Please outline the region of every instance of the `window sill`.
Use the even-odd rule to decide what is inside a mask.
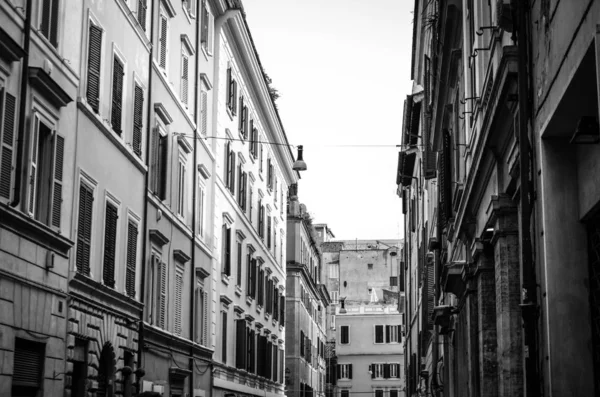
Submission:
[[[242,293],[242,290],[240,286],[236,285],[235,290],[235,294],[239,297],[241,297]]]
[[[254,300],[252,297],[248,296],[247,295],[246,300],[247,305],[253,305],[251,304],[255,301]]]

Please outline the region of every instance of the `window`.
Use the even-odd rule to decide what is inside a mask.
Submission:
[[[384,343],[384,326],[382,325],[375,325],[375,344]]]
[[[338,379],[352,379],[352,364],[339,364],[338,367]]]
[[[222,311],[221,316],[221,327],[222,325],[221,334],[221,354],[222,362],[223,364],[227,364],[227,330],[228,326],[227,313],[228,312]]]
[[[208,125],[207,127],[208,111],[208,97],[207,99],[208,94],[206,88],[203,86],[200,91],[200,116],[201,122],[200,131],[203,136],[207,136],[207,131]]]
[[[132,145],[133,151],[137,156],[141,158],[142,146],[143,113],[144,95],[143,90],[141,86],[136,83],[134,89],[133,122]]]
[[[342,389],[340,392],[340,397],[349,397],[349,390],[345,389]]]
[[[164,200],[166,196],[167,160],[168,153],[167,149],[168,141],[166,132],[161,125],[157,125],[150,134],[152,134],[151,151],[151,165],[150,163],[151,181],[150,186],[152,191],[159,199]]]
[[[231,276],[231,229],[226,223],[222,227],[222,273],[227,276]]]
[[[303,331],[301,329],[300,334],[300,356],[303,357],[305,356],[305,336]]]
[[[389,397],[398,397],[399,393],[398,395],[398,389],[390,389],[389,392]]]
[[[368,263],[368,269],[371,270],[373,269],[373,263]]]
[[[391,363],[393,364],[388,364],[390,369],[390,373],[389,377],[392,378],[399,378],[400,376],[400,364],[398,363]]]
[[[184,279],[183,275],[184,271],[183,267],[179,265],[176,265],[175,274],[175,288],[174,311],[174,333],[177,335],[181,335],[182,331],[182,307],[184,284]]]
[[[247,283],[246,288],[247,296],[254,298],[256,297],[255,290],[256,282],[257,262],[256,258],[253,258],[254,249],[250,246],[248,246],[247,263]]]
[[[338,303],[339,291],[331,291],[331,300],[332,304],[336,304]]]
[[[111,109],[111,124],[112,128],[116,133],[121,134],[122,130],[122,107],[124,75],[124,63],[114,53],[113,58],[113,75],[112,86]]]
[[[200,344],[204,346],[208,346],[208,294],[204,290],[202,283],[199,278],[196,285],[195,294],[195,303],[196,313],[195,324],[196,336],[195,341]]]
[[[207,1],[202,1],[201,26],[201,43],[202,47],[205,51],[209,55],[213,53],[213,46],[214,24],[214,19],[209,5]]]
[[[35,113],[31,138],[30,164],[28,213],[37,220],[49,226],[60,228],[61,224],[62,190],[63,165],[64,157],[64,136],[58,135],[51,125],[39,117],[39,113]]]
[[[12,396],[37,396],[42,386],[42,373],[44,366],[45,348],[45,344],[19,338],[15,338],[15,346],[13,358]]]
[[[225,184],[227,188],[231,193],[231,194],[235,194],[235,169],[236,157],[234,152],[231,147],[231,142],[228,142],[225,147]]]
[[[196,14],[196,0],[182,0],[182,5],[184,9],[188,13],[190,17],[194,18]]]
[[[107,199],[105,209],[104,240],[103,267],[103,283],[110,288],[115,288],[115,261],[118,221],[118,207]]]
[[[240,287],[241,287],[242,281],[243,253],[243,249],[242,242],[238,240],[237,245],[237,264],[236,285]]]
[[[140,25],[145,32],[146,29],[146,22],[147,4],[147,0],[138,0],[137,15],[137,20]]]
[[[264,226],[265,208],[263,204],[262,206],[262,199],[260,199],[258,203],[258,212],[259,210],[258,219],[258,233],[260,238],[264,240]]]
[[[237,104],[236,100],[237,96],[237,83],[233,75],[232,67],[230,65],[227,70],[227,107],[233,116],[237,113]]]
[[[253,218],[252,216],[254,207],[253,206],[253,186],[254,185],[250,184],[248,194],[248,201],[249,205],[247,205],[248,211],[248,215],[250,224],[252,224]]]
[[[178,190],[177,213],[179,216],[184,217],[185,215],[186,195],[186,191],[185,187],[186,183],[186,158],[180,154],[178,164]]]
[[[384,390],[382,389],[375,389],[375,397],[384,397]]]
[[[258,139],[258,132],[257,128],[254,127],[254,120],[250,119],[249,127],[250,133],[249,151],[252,158],[255,159],[257,158]]]
[[[401,326],[399,325],[386,325],[386,343],[397,343],[401,342],[401,338],[400,333]]]
[[[340,326],[340,343],[343,344],[349,344],[349,326]]]
[[[245,319],[235,320],[236,336],[235,344],[236,348],[236,368],[241,369],[247,369],[247,355],[248,351],[247,346],[248,339],[247,334],[247,324]]]
[[[180,97],[181,101],[186,107],[188,106],[189,84],[188,85],[189,79],[189,55],[187,51],[182,47],[181,62],[181,70],[180,93]]]
[[[397,276],[391,276],[390,279],[390,286],[398,286],[398,280]]]
[[[40,31],[42,35],[46,37],[54,47],[58,47],[58,43],[57,39],[58,33],[59,0],[42,0],[41,13]]]
[[[88,54],[87,76],[86,99],[89,105],[95,113],[99,113],[100,80],[101,74],[102,42],[102,36],[103,32],[102,28],[89,21]]]
[[[267,186],[270,191],[274,190],[273,189],[274,179],[274,170],[273,166],[272,161],[269,157],[267,160]]]
[[[164,11],[165,10],[161,10],[159,21],[158,54],[159,59],[158,60],[159,66],[166,74],[167,68],[167,59],[168,45],[167,47],[168,39],[168,18]]]
[[[272,237],[272,219],[269,212],[267,215],[267,246],[270,250],[271,247]]]
[[[5,92],[5,88],[3,86],[0,90],[0,168],[0,197],[10,200],[12,184],[13,172],[14,133],[15,125],[16,101],[15,96]]]
[[[167,263],[162,262],[160,254],[156,252],[153,252],[151,258],[151,263],[149,279],[150,286],[149,291],[148,319],[151,324],[164,329],[166,326],[166,295],[167,273]]]
[[[126,274],[126,283],[125,281],[126,292],[129,297],[135,298],[136,272],[137,251],[138,231],[138,224],[131,219],[128,221],[127,242]]]
[[[198,181],[197,206],[197,232],[200,237],[204,237],[204,232],[205,204],[206,195],[205,190],[205,185],[201,180],[202,176],[198,176]]]
[[[244,97],[240,95],[239,104],[240,113],[239,122],[239,132],[241,136],[245,139],[249,138],[248,137],[248,109],[246,105],[244,103]]]
[[[90,274],[90,262],[91,242],[92,226],[94,189],[85,183],[81,182],[79,192],[79,202],[77,234],[76,268],[79,273],[89,276]]]
[[[264,150],[263,145],[264,144],[260,143],[259,154],[259,172],[262,176],[263,172],[263,158]]]
[[[384,364],[372,364],[368,367],[371,373],[371,378],[384,378]]]
[[[246,209],[247,193],[247,172],[244,172],[241,162],[238,169],[238,203],[243,211],[247,210]]]

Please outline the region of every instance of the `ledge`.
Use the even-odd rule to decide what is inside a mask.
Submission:
[[[240,315],[240,316],[246,311],[243,308],[238,305],[234,305],[234,312]]]
[[[25,55],[25,51],[21,47],[4,29],[0,28],[0,53],[3,59],[4,59],[9,63],[17,61]]]
[[[112,311],[117,312],[115,308],[125,309],[131,314],[139,316],[143,309],[143,304],[113,289],[78,272],[74,272],[73,276],[69,282],[70,289],[70,293],[76,297],[80,297],[85,300],[87,304],[98,305],[104,308],[108,307]]]
[[[233,301],[227,296],[223,294],[221,294],[220,297],[220,302],[229,307],[229,306]]]
[[[191,153],[193,151],[193,147],[192,146],[188,141],[186,137],[182,135],[179,135],[177,139],[178,143],[183,149],[186,153],[187,154]]]
[[[50,75],[46,73],[43,69],[36,67],[29,67],[29,79],[32,86],[49,100],[53,104],[60,108],[65,106],[74,100],[62,88],[57,82],[52,79]]]
[[[207,168],[204,164],[199,164],[197,168],[198,168],[198,171],[205,180],[209,178],[211,175],[210,171]]]
[[[201,267],[196,267],[195,270],[196,275],[202,278],[203,279],[207,278],[210,274],[208,271]]]
[[[74,244],[74,242],[43,224],[6,205],[0,205],[0,224],[20,236],[27,239],[68,259],[69,250]]]
[[[161,247],[168,243],[169,243],[170,240],[163,234],[157,229],[151,229],[149,232],[149,236],[150,240],[161,246]]]
[[[174,259],[184,264],[188,262],[191,258],[190,256],[183,251],[179,249],[175,249],[173,253]]]
[[[154,104],[154,109],[157,115],[159,116],[163,123],[167,125],[172,123],[173,121],[172,117],[170,115],[162,103],[158,102]]]
[[[444,265],[442,269],[442,290],[447,293],[453,293],[457,297],[461,297],[465,291],[466,287],[462,276],[463,268],[466,263],[463,261],[459,262],[451,262]]]

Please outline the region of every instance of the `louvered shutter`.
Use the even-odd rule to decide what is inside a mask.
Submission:
[[[283,296],[280,296],[280,323],[284,325],[285,323],[285,295],[281,295]]]
[[[147,4],[147,0],[138,0],[137,19],[139,23],[144,31],[146,30],[146,20]]]
[[[188,62],[189,60],[187,55],[182,55],[182,65],[181,88],[181,98],[182,102],[186,105],[188,105],[188,95],[189,91],[188,86]]]
[[[352,379],[353,378],[352,375],[352,364],[348,364],[348,379]]]
[[[78,219],[77,242],[76,267],[78,272],[86,275],[90,275],[90,257],[91,235],[93,204],[93,190],[86,185],[82,183],[79,190],[79,210]]]
[[[123,81],[124,71],[123,64],[115,55],[113,63],[113,78],[112,97],[111,120],[111,124],[114,131],[120,134],[122,130],[122,108],[123,86]]]
[[[452,215],[452,200],[451,196],[452,190],[451,167],[451,137],[449,132],[446,128],[443,132],[443,142],[441,154],[441,158],[439,162],[440,172],[440,213],[442,226],[445,226]]]
[[[103,272],[103,280],[104,284],[114,289],[115,281],[115,261],[116,245],[117,223],[118,217],[117,208],[111,204],[107,203],[106,207],[105,222],[104,249]]]
[[[135,298],[136,265],[137,257],[137,250],[138,228],[136,223],[129,221],[128,224],[127,251],[126,268],[126,292],[129,297]]]
[[[236,171],[236,158],[235,153],[232,149],[231,156],[231,171],[230,190],[233,196],[234,194],[235,196],[235,191]]]
[[[160,15],[160,36],[159,43],[160,41],[159,56],[159,66],[164,69],[166,68],[167,60],[167,41],[168,21],[166,15]]]
[[[226,239],[225,242],[226,258],[226,262],[225,266],[226,270],[226,273],[229,277],[231,274],[231,228],[226,228],[225,235]]]
[[[241,135],[243,136],[244,130],[243,126],[244,124],[244,110],[243,112],[244,106],[244,100],[243,96],[240,96],[239,101],[239,105],[240,113],[238,129]]]
[[[167,264],[163,262],[159,262],[159,304],[158,308],[159,312],[159,319],[158,323],[159,327],[164,328],[166,327],[166,294],[167,272]]]
[[[27,341],[20,339],[16,339],[13,360],[13,365],[12,384],[15,386],[23,386],[27,387],[38,388],[42,386],[42,375],[45,345],[37,342]]]
[[[245,320],[236,320],[236,343],[235,341],[236,349],[236,368],[241,369],[246,369],[246,363],[245,361],[247,353],[247,349],[246,345],[247,341],[246,329],[247,328]]]
[[[9,200],[12,184],[12,168],[14,144],[14,135],[16,104],[16,97],[6,92],[4,104],[4,115],[2,133],[0,144],[1,148],[0,157],[0,196]],[[4,92],[0,92],[0,100],[3,93]]]
[[[375,328],[375,343],[383,343],[384,340],[383,335],[383,325],[376,325]]]
[[[434,269],[435,264],[433,262],[427,265],[427,289],[428,293],[427,298],[427,314],[428,328],[431,332],[433,329],[433,310],[435,303],[435,267]]]
[[[423,113],[424,121],[424,129],[423,133],[424,137],[424,157],[423,161],[424,171],[424,179],[431,179],[436,177],[436,152],[432,149],[431,136],[431,116],[429,112]]]
[[[390,378],[390,364],[384,364],[383,367],[383,377],[386,379]]]
[[[234,91],[234,84],[232,76],[232,70],[230,66],[227,70],[227,105],[230,110],[233,110],[233,104],[235,100]]]
[[[369,366],[369,370],[371,377],[371,379],[374,379],[376,374],[375,375],[375,370],[376,364],[370,364]]]
[[[230,142],[227,142],[225,146],[224,167],[224,175],[225,185],[228,190],[229,188],[230,180],[231,176],[230,167],[231,162],[230,160],[231,152],[230,148],[231,144]]]
[[[52,0],[51,16],[50,21],[50,32],[49,39],[53,46],[58,48],[58,28],[59,0]]]
[[[175,274],[175,286],[174,319],[174,331],[176,335],[181,335],[182,329],[181,325],[182,319],[182,315],[183,281],[183,273],[178,268]]]
[[[203,292],[203,312],[202,323],[203,321],[202,328],[202,340],[201,344],[207,347],[208,345],[208,294],[207,292]]]
[[[97,26],[90,23],[89,28],[88,58],[87,75],[86,100],[94,112],[99,113],[100,75],[102,51],[102,29]]]
[[[209,26],[208,28],[209,20],[208,22],[209,17],[208,12],[206,5],[206,0],[202,0],[201,9],[201,43],[204,48],[207,49],[208,45],[208,34]]]
[[[390,335],[391,329],[390,325],[386,325],[385,327],[386,343],[390,343]]]
[[[207,133],[207,119],[208,115],[207,104],[208,103],[207,98],[207,92],[203,90],[201,92],[201,133],[204,135],[208,134]]]
[[[153,127],[151,134],[151,161],[150,165],[151,189],[153,193],[158,194],[159,192],[159,177],[160,173],[159,164],[159,145],[160,133],[158,127]]]
[[[64,145],[65,142],[63,137],[55,133],[54,142],[54,175],[52,188],[53,188],[52,196],[51,215],[51,225],[54,227],[60,228],[61,224],[62,193],[63,181]]]
[[[237,82],[234,78],[233,82],[233,86],[232,105],[232,111],[233,115],[236,115],[237,113],[237,104],[236,100],[237,96]]]
[[[143,129],[143,102],[144,104],[143,90],[140,86],[136,84],[135,86],[134,101],[134,118],[133,129],[132,144],[134,153],[139,157],[141,157],[142,127]]]
[[[37,192],[38,164],[39,138],[40,121],[34,116],[34,121],[35,125],[32,134],[32,138],[31,155],[30,164],[29,187],[28,212],[31,216],[35,216],[36,210]]]

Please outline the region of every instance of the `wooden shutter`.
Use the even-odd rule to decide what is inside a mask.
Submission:
[[[375,328],[375,342],[378,343],[382,343],[384,342],[384,338],[383,333],[384,329],[383,325],[376,325]]]
[[[443,132],[443,142],[441,154],[441,158],[439,162],[440,171],[440,219],[443,228],[445,226],[452,215],[452,199],[451,195],[452,191],[451,166],[451,139],[449,131],[446,128]]]
[[[14,134],[16,107],[16,97],[6,92],[4,104],[4,115],[2,133],[0,144],[1,149],[0,156],[0,196],[9,200],[12,184],[12,170],[14,143]],[[0,92],[0,101],[2,98],[2,92]]]
[[[38,163],[39,140],[40,128],[40,121],[34,116],[34,128],[32,132],[32,140],[30,165],[29,186],[28,211],[29,215],[35,216],[35,212],[37,197],[37,193]]]
[[[27,341],[17,338],[15,341],[15,347],[13,359],[13,367],[12,384],[15,386],[23,386],[27,387],[38,388],[42,386],[42,374],[45,351],[45,345],[37,342]]]
[[[337,364],[336,367],[336,372],[337,376],[336,377],[337,379],[341,379],[341,364]]]
[[[144,31],[146,30],[146,20],[147,4],[147,0],[138,0],[137,19],[139,23]]]
[[[181,87],[181,99],[184,104],[188,106],[188,95],[189,91],[188,86],[189,73],[188,68],[188,56],[184,54],[182,57],[182,64]]]
[[[226,273],[228,276],[231,275],[231,228],[226,227],[225,234],[226,239],[225,240],[225,248],[226,258],[225,256],[226,264]]]
[[[347,364],[348,366],[348,379],[352,379],[352,364]]]
[[[282,295],[280,298],[280,322],[281,324],[285,324],[285,295]]]
[[[202,328],[202,339],[201,344],[205,346],[208,346],[208,303],[209,305],[208,298],[208,294],[207,292],[203,292],[203,307]]]
[[[42,4],[42,12],[40,30],[45,37],[49,39],[50,37],[51,16],[52,0],[41,0]]]
[[[94,112],[99,113],[99,108],[100,78],[102,51],[102,29],[90,22],[89,29],[88,58],[87,75],[86,100]]]
[[[161,200],[165,200],[166,198],[167,167],[168,149],[167,140],[167,136],[159,136],[158,147],[158,166],[160,171],[158,174],[158,195]]]
[[[115,281],[115,263],[116,241],[118,214],[117,208],[108,202],[106,206],[105,223],[104,248],[103,271],[103,280],[104,284],[114,289]]]
[[[230,189],[232,195],[235,195],[235,190],[236,170],[236,156],[234,151],[232,149],[230,158],[231,160],[231,164],[230,168],[231,172],[231,176],[229,189]]]
[[[390,378],[390,364],[383,364],[383,378],[387,379]]]
[[[143,114],[143,102],[144,104],[143,90],[140,86],[136,84],[135,86],[134,99],[134,118],[133,129],[132,144],[134,153],[139,157],[141,157],[142,143]]]
[[[247,328],[245,320],[236,320],[236,368],[241,369],[246,369],[246,361],[247,349],[246,345],[247,341],[246,328]]]
[[[206,49],[208,48],[208,37],[209,25],[208,27],[209,21],[208,22],[209,17],[208,10],[206,4],[206,0],[202,0],[201,3],[201,42],[202,46]]]
[[[165,70],[167,63],[167,37],[168,23],[166,15],[160,15],[160,36],[159,41],[160,45],[159,52],[159,66]]]
[[[126,292],[129,297],[135,298],[136,265],[137,257],[137,250],[138,228],[136,223],[129,221],[128,224],[127,251],[126,268]]]
[[[240,133],[243,137],[244,131],[244,100],[243,96],[240,96],[239,101],[239,108],[241,113],[240,113],[238,129]]]
[[[58,28],[58,10],[59,0],[42,0],[42,20],[40,28],[41,32],[51,43],[54,47],[58,46],[57,38]]]
[[[204,135],[208,134],[207,133],[207,119],[208,115],[207,104],[207,92],[203,90],[201,92],[201,133]]]
[[[227,329],[228,327],[227,314],[226,312],[222,312],[222,316],[221,347],[222,362],[227,365]]]
[[[164,328],[166,327],[166,298],[167,268],[167,264],[163,262],[159,262],[159,296],[158,315],[159,313],[158,323],[159,327]]]
[[[182,322],[182,315],[183,281],[183,270],[177,269],[175,273],[175,286],[174,319],[174,331],[176,335],[181,335],[182,331],[181,320]]]
[[[385,327],[386,343],[390,343],[391,337],[390,336],[391,329],[390,325],[386,325]]]
[[[60,229],[61,223],[62,193],[63,181],[64,146],[65,138],[55,133],[54,142],[54,175],[52,188],[53,190],[52,194],[51,217],[51,225]]]
[[[124,67],[121,61],[115,56],[113,62],[113,74],[112,97],[111,120],[111,124],[114,131],[120,134],[122,130],[122,108],[123,86]]]
[[[232,69],[230,66],[227,70],[227,105],[230,110],[233,110],[233,104],[235,100],[234,93],[234,84],[232,76]]]
[[[93,190],[81,182],[79,192],[79,210],[78,219],[77,242],[76,267],[77,271],[85,275],[90,275],[90,259],[91,237],[93,202]]]

